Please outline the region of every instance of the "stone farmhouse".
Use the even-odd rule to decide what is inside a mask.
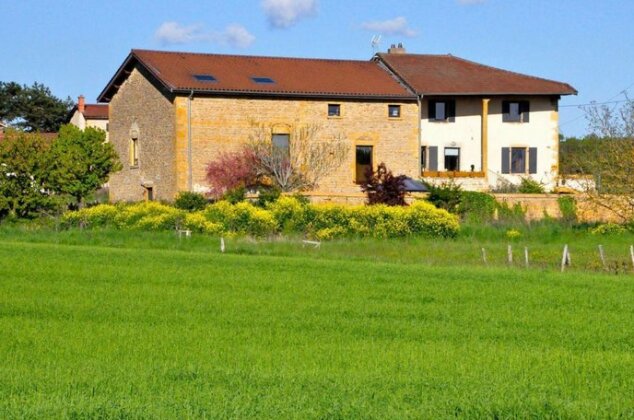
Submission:
[[[336,137],[347,139],[350,146],[347,161],[321,181],[317,190],[309,193],[313,198],[345,200],[361,197],[359,186],[366,168],[384,162],[393,172],[415,178],[455,178],[466,181],[466,188],[486,189],[500,178],[518,183],[518,176],[530,176],[542,182],[553,183],[557,173],[558,129],[557,104],[560,96],[576,93],[569,85],[496,69],[454,57],[407,54],[401,47],[393,47],[385,54],[378,54],[370,61],[240,56],[139,50],[133,49],[99,96],[99,102],[109,102],[109,136],[125,167],[110,178],[110,197],[112,201],[152,199],[172,200],[179,191],[206,191],[205,168],[219,153],[238,149],[260,125],[269,127],[273,144],[287,145],[295,128],[309,125],[319,127],[315,141],[328,141]]]
[[[106,141],[108,141],[109,118],[108,113],[109,108],[107,104],[86,104],[84,96],[80,95],[78,98],[77,105],[74,106],[69,113],[68,122],[83,130],[88,127],[100,128],[106,132]]]

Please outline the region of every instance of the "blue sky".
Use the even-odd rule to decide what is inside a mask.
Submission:
[[[31,84],[37,81],[49,86],[55,95],[62,97],[84,95],[92,103],[132,48],[158,49],[237,54],[334,58],[368,59],[374,54],[370,41],[373,35],[383,35],[378,49],[384,51],[393,43],[402,42],[410,53],[448,53],[493,66],[570,83],[579,91],[579,96],[563,97],[560,117],[561,131],[566,135],[583,135],[587,129],[583,113],[573,104],[624,100],[623,89],[634,97],[634,43],[631,22],[634,15],[634,0],[416,0],[381,1],[331,0],[249,0],[245,1],[165,0],[86,0],[82,1],[50,0],[0,0],[0,80]]]

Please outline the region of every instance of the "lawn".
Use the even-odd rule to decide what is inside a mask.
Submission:
[[[477,256],[463,265],[451,252],[453,241],[334,242],[316,250],[289,243],[255,243],[228,239],[228,254],[219,254],[216,239],[194,237],[189,242],[166,235],[101,232],[29,233],[4,230],[0,242],[0,417],[150,418],[217,417],[299,418],[400,417],[634,417],[634,276],[576,272],[562,274],[553,268],[521,269],[478,265]],[[448,261],[414,259],[415,249],[447,249]],[[625,247],[627,240],[614,241],[614,249]]]

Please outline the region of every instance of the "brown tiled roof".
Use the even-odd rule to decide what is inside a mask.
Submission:
[[[137,63],[143,66],[161,83],[171,92],[184,93],[223,94],[240,95],[350,98],[398,99],[412,100],[416,97],[388,72],[376,63],[371,61],[335,60],[296,58],[244,56],[133,50],[129,56],[99,97],[99,101],[106,102],[110,100],[132,67]],[[274,83],[259,84],[253,81],[252,77],[261,77],[273,79]],[[211,75],[216,81],[202,81],[194,79],[194,75]]]
[[[426,95],[496,95],[523,94],[544,95],[562,95],[577,94],[576,90],[568,84],[504,70],[484,65],[450,55],[387,54],[381,53],[376,56],[406,82],[416,93]]]
[[[109,106],[106,104],[86,104],[83,115],[87,119],[109,119]]]

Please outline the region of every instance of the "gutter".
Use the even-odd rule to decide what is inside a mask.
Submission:
[[[187,122],[188,130],[187,152],[188,166],[188,191],[192,192],[193,188],[193,181],[192,158],[192,128],[191,119],[192,101],[194,92],[192,89],[188,98]]]

